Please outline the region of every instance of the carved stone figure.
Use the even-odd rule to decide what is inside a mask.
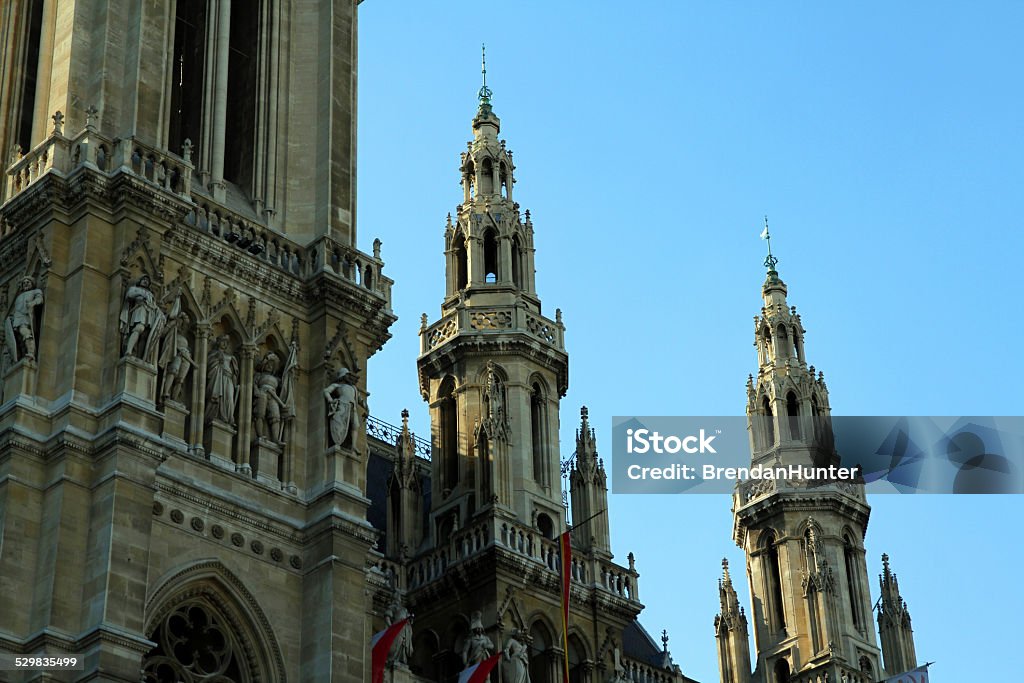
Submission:
[[[19,292],[15,299],[12,311],[5,321],[5,337],[10,355],[13,360],[24,358],[35,360],[37,351],[36,346],[35,309],[43,303],[43,295],[41,290],[36,288],[34,280],[30,277],[23,277],[19,285]]]
[[[504,650],[505,676],[503,680],[507,683],[530,683],[529,664],[529,650],[519,629],[514,629],[506,643]]]
[[[392,661],[401,664],[407,664],[413,655],[412,628],[412,617],[401,601],[397,593],[395,593],[385,615],[386,626],[389,626],[404,619],[409,620],[396,638],[392,647]]]
[[[281,366],[277,353],[268,352],[257,366],[253,381],[253,422],[257,437],[267,439],[280,444],[284,444],[284,422],[294,416],[294,407],[291,403],[291,372],[295,365],[295,349],[294,344],[280,376]]]
[[[119,317],[121,334],[126,337],[123,355],[125,357],[133,356],[147,362],[153,362],[158,339],[166,318],[157,303],[151,288],[151,281],[148,275],[142,275],[134,284],[128,287]]]
[[[163,401],[180,402],[186,379],[195,363],[191,354],[185,332],[188,322],[188,315],[181,307],[180,296],[176,297],[168,314],[161,337],[161,349],[158,365],[163,373],[161,395]]]
[[[499,423],[503,421],[505,409],[504,406],[504,392],[500,377],[495,370],[493,362],[488,361],[487,366],[487,375],[486,398],[488,412],[487,416]]]
[[[472,615],[470,627],[471,633],[464,642],[462,653],[464,665],[468,667],[481,662],[491,656],[494,648],[493,642],[485,635],[482,623],[482,616],[480,611],[476,611]]]
[[[356,414],[357,396],[356,382],[358,377],[346,368],[340,368],[337,373],[334,380],[323,392],[328,405],[329,426],[332,445],[339,446],[345,445],[350,435],[352,423]]]
[[[612,676],[608,679],[608,683],[629,683],[629,679],[625,668],[622,663],[620,650],[616,647],[613,652],[613,658],[614,660]]]
[[[215,347],[209,354],[207,361],[206,407],[205,419],[209,421],[215,419],[230,425],[235,425],[235,409],[238,398],[238,381],[239,369],[237,361],[230,348],[230,338],[225,334],[217,339]]]

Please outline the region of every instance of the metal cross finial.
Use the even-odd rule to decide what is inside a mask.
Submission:
[[[477,94],[481,104],[489,104],[492,93],[491,89],[489,89],[486,83],[486,49],[485,44],[482,44],[482,86]]]
[[[765,222],[765,226],[763,231],[760,236],[767,241],[768,254],[763,263],[770,273],[774,271],[778,262],[778,259],[772,255],[771,250],[769,229],[767,216],[764,217]]]

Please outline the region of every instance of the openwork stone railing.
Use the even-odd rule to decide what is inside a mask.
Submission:
[[[538,530],[507,522],[488,521],[468,527],[453,534],[446,544],[412,561],[407,570],[407,584],[409,588],[417,588],[440,578],[450,566],[477,555],[492,547],[499,548],[539,565],[554,574],[560,571],[561,559],[557,542],[542,535]],[[635,573],[612,562],[583,557],[573,557],[569,576],[573,584],[583,588],[592,587],[634,602],[638,601],[635,584]]]
[[[807,492],[811,493],[840,492],[861,501],[867,501],[863,485],[847,481],[837,481],[815,486],[808,486],[782,479],[763,479],[761,480],[748,480],[740,483],[734,493],[735,503],[742,505],[777,492]]]
[[[186,145],[183,157],[148,146],[131,137],[112,140],[99,133],[91,121],[76,137],[70,139],[63,134],[63,116],[58,112],[53,118],[54,126],[49,136],[25,154],[18,148],[12,149],[5,196],[9,200],[25,190],[47,173],[55,173],[63,177],[79,166],[86,166],[110,175],[118,171],[129,173],[173,194],[186,198],[190,197],[193,166],[190,157],[190,144]]]
[[[657,668],[649,664],[624,657],[623,666],[627,680],[637,683],[670,683],[676,680],[675,672]]]
[[[878,678],[870,674],[840,665],[839,668],[839,677],[835,681],[827,672],[821,671],[817,671],[805,673],[795,673],[790,678],[791,683],[877,683]]]
[[[521,331],[558,349],[564,349],[564,327],[558,314],[555,322],[531,311],[526,306],[516,305],[487,308],[460,308],[445,315],[435,323],[421,328],[421,353],[425,353],[435,348],[460,333],[479,333]]]
[[[369,415],[366,422],[366,431],[367,435],[389,444],[392,445],[396,444],[401,432],[401,428]],[[431,442],[413,435],[413,443],[415,455],[420,458],[427,461],[431,461]]]

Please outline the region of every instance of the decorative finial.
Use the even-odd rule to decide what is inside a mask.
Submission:
[[[588,408],[586,406],[582,406],[581,409],[581,419],[584,421],[588,420],[589,412]]]
[[[488,87],[486,83],[486,51],[485,44],[482,44],[482,86],[478,93],[478,97],[482,105],[489,105],[492,92]]]
[[[668,647],[669,637],[666,630],[663,629],[661,638],[663,646],[663,652],[668,652]]]
[[[764,262],[764,264],[769,273],[775,272],[778,259],[771,254],[770,237],[767,215],[764,217],[765,225],[764,229],[761,233],[761,238],[767,241],[768,254]]]
[[[725,579],[729,579],[729,563],[727,558],[723,558],[722,563],[723,572],[723,576]]]
[[[409,413],[408,409],[403,409],[401,412],[403,431],[408,431],[408,425]]]
[[[64,118],[65,120],[64,114],[58,109],[51,118],[54,124],[53,131],[54,134],[61,135],[63,134]]]

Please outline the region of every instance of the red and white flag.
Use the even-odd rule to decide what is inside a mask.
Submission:
[[[925,664],[914,669],[914,670],[903,673],[897,676],[886,679],[884,683],[929,683],[928,669],[927,671],[928,664]]]
[[[371,665],[372,683],[383,683],[386,662],[394,642],[409,620],[404,619],[396,622],[383,631],[376,633],[371,639]]]
[[[490,673],[501,657],[500,652],[462,671],[459,676],[458,683],[482,683],[488,679]]]

